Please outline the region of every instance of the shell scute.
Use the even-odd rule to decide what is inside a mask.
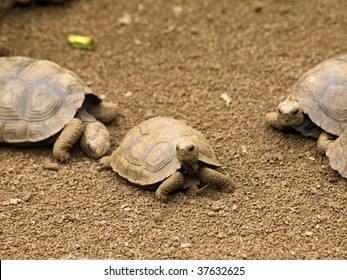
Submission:
[[[84,85],[80,78],[72,72],[52,62],[45,60],[39,60],[23,57],[0,57],[0,64],[0,142],[18,143],[37,142],[43,141],[56,134],[74,117],[77,111],[82,105],[86,94],[91,93],[88,87]]]
[[[303,75],[301,79],[294,85],[291,98],[298,101],[302,106],[304,111],[316,125],[320,126],[324,130],[331,134],[339,136],[344,130],[347,125],[347,55],[340,57],[329,59],[321,63]]]

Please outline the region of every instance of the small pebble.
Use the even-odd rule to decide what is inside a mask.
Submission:
[[[31,200],[32,196],[30,193],[28,193],[23,196],[23,201],[28,202]]]
[[[127,91],[123,94],[125,97],[129,97],[133,96],[133,92],[129,91]]]
[[[215,202],[213,203],[212,203],[211,207],[212,211],[217,212],[221,210],[221,207],[219,203]]]
[[[164,220],[163,216],[160,212],[156,212],[155,214],[154,212],[153,219],[155,222],[163,222]]]
[[[16,205],[20,203],[21,201],[21,199],[16,199],[18,198],[14,199],[10,199],[9,201],[9,204],[14,205]]]
[[[130,212],[134,210],[127,204],[125,204],[120,207],[123,211],[128,212]]]
[[[48,160],[47,160],[43,163],[43,167],[44,169],[56,171],[60,169],[60,168],[59,164]]]
[[[180,246],[182,248],[187,248],[191,247],[191,243],[181,243]]]
[[[211,211],[207,212],[207,215],[210,217],[214,217],[215,216],[215,212]]]
[[[306,231],[305,234],[305,236],[309,237],[313,235],[313,232],[309,231]]]

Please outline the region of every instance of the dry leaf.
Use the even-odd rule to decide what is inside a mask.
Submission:
[[[172,9],[175,16],[176,17],[180,17],[182,14],[183,10],[181,6],[173,6]]]
[[[221,93],[221,97],[220,95],[221,99],[223,99],[226,103],[226,104],[228,107],[231,102],[231,97],[227,94],[229,93],[223,93],[222,95]]]
[[[94,49],[94,39],[88,36],[84,36],[71,34],[69,35],[68,36],[68,41],[71,46],[71,47],[79,49],[92,50]]]
[[[131,15],[126,12],[124,12],[122,16],[123,17],[118,18],[118,23],[121,25],[131,25],[133,23],[133,19]]]

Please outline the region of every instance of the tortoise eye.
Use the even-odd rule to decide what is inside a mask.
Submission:
[[[189,152],[193,152],[195,148],[194,146],[190,146],[188,149]]]
[[[297,115],[299,113],[299,109],[295,109],[293,112],[294,115]]]

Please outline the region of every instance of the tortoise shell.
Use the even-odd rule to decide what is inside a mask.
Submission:
[[[301,105],[304,113],[306,113],[312,121],[314,123],[328,133],[339,136],[344,131],[347,124],[347,55],[343,55],[338,57],[326,60],[304,74],[298,82],[294,86],[291,97],[290,99],[298,101]]]
[[[154,117],[143,122],[129,131],[121,142],[118,148],[111,154],[110,162],[112,169],[121,176],[129,181],[143,186],[155,184],[165,179],[181,168],[180,162],[175,155],[176,145],[181,142],[187,140],[194,141],[199,148],[199,161],[215,167],[221,166],[218,161],[212,148],[205,137],[198,131],[186,125],[183,121],[162,117]]]
[[[58,65],[52,62],[45,60],[39,60],[23,57],[0,57],[0,142],[15,143],[21,143],[40,142],[56,134],[73,118],[85,99],[85,95],[91,92],[90,90],[77,75],[70,71],[62,68]]]

